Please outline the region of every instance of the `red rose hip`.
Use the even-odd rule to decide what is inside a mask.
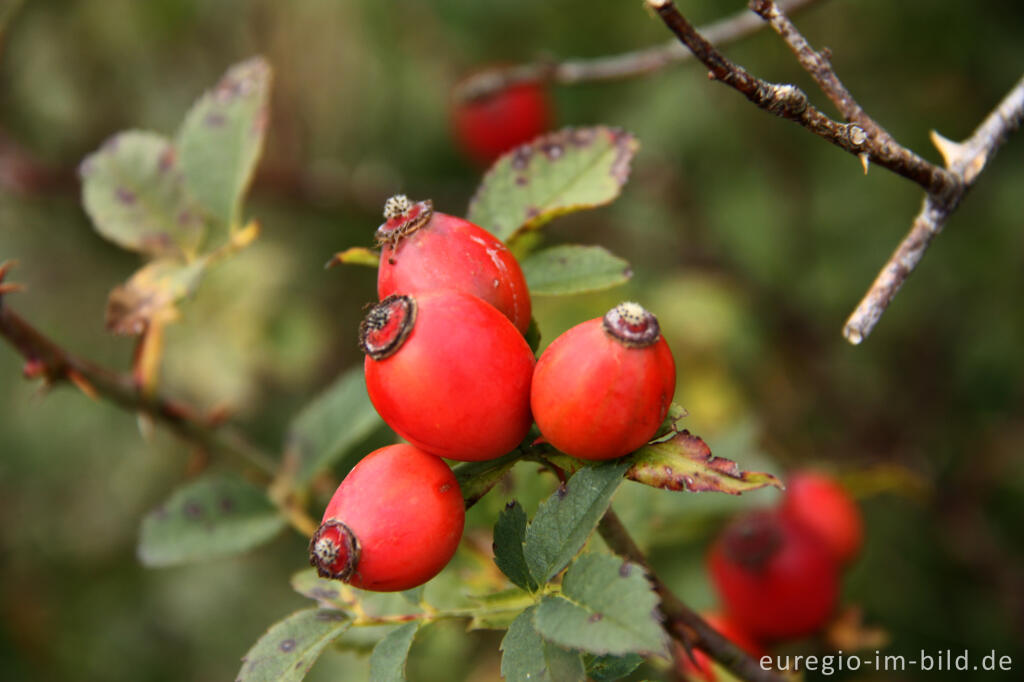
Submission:
[[[787,486],[780,509],[782,513],[813,531],[829,548],[840,564],[849,563],[857,556],[863,541],[863,521],[857,504],[841,485],[833,478],[823,473],[808,470],[793,473],[786,482]]]
[[[453,473],[443,461],[410,445],[397,444],[375,450],[362,459],[343,480],[327,506],[322,523],[310,542],[311,563],[322,577],[339,579],[359,588],[376,591],[398,591],[412,588],[426,582],[439,573],[454,555],[462,535],[465,513],[461,491]]]
[[[529,141],[548,130],[553,119],[552,106],[547,92],[541,85],[534,83],[524,83],[506,88],[495,93],[470,99],[455,105],[453,122],[456,141],[469,158],[482,166],[489,165],[503,153]]]
[[[727,527],[712,546],[708,560],[710,575],[730,618],[743,630],[759,640],[774,640],[799,637],[815,632],[826,624],[836,604],[839,588],[838,567],[828,549],[805,527],[774,511],[758,511],[742,516]]]
[[[368,396],[382,418],[395,432],[427,453],[463,461],[491,460],[515,448],[525,437],[532,423],[529,400],[534,357],[522,334],[500,312],[478,298],[459,292],[447,290],[411,295],[392,295],[370,310],[360,328],[360,345],[367,354],[364,365]]]
[[[534,417],[544,438],[556,448],[574,457],[592,460],[610,459],[632,452],[653,437],[666,415],[675,390],[675,365],[670,349],[661,334],[656,318],[637,304],[627,302],[613,308],[602,318],[593,319],[571,328],[552,342],[538,360],[531,387],[531,404]]]
[[[378,295],[381,300],[393,294],[411,294],[442,289],[454,289],[477,297],[491,304],[508,317],[520,332],[526,334],[531,318],[531,301],[526,282],[519,264],[506,246],[483,228],[463,219],[434,211],[429,200],[413,203],[403,195],[396,195],[386,202],[384,213],[386,220],[377,230],[377,242],[382,247],[378,277]]]

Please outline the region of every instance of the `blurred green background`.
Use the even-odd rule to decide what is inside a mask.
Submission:
[[[558,220],[545,231],[547,242],[601,243],[631,262],[636,275],[628,287],[600,294],[534,301],[544,340],[628,297],[657,313],[679,364],[678,401],[690,410],[685,425],[706,439],[716,454],[778,473],[813,464],[838,472],[859,496],[867,519],[868,545],[844,583],[844,602],[862,606],[867,623],[888,630],[893,654],[950,648],[1013,655],[1016,676],[1024,666],[1024,417],[1024,141],[1014,138],[994,160],[866,344],[854,349],[840,337],[841,325],[911,222],[922,198],[919,188],[877,167],[864,177],[858,161],[789,123],[766,115],[689,63],[634,81],[553,88],[560,125],[613,124],[634,132],[642,144],[621,199],[609,207]],[[369,268],[322,269],[331,253],[352,245],[369,245],[385,198],[400,191],[462,214],[481,176],[453,147],[448,118],[450,87],[467,72],[497,62],[604,55],[664,42],[668,32],[636,2],[394,1],[9,0],[0,4],[0,257],[20,260],[13,278],[29,288],[8,303],[70,349],[118,369],[129,367],[132,343],[105,333],[105,295],[139,264],[93,232],[79,202],[75,165],[114,132],[134,127],[172,135],[191,102],[232,63],[263,53],[276,70],[268,145],[246,210],[264,226],[258,243],[212,273],[169,334],[163,381],[168,392],[206,406],[228,405],[256,441],[277,452],[289,417],[339,372],[361,360],[354,333],[364,303],[374,298],[375,277]],[[183,568],[144,570],[134,558],[139,520],[196,470],[188,446],[163,433],[144,442],[134,416],[65,388],[46,394],[20,377],[21,359],[5,345],[0,350],[0,678],[7,680],[220,680],[233,678],[245,651],[271,623],[306,604],[286,583],[305,563],[305,540],[292,531],[244,557]],[[831,47],[835,67],[862,104],[903,143],[937,162],[927,131],[964,138],[1020,76],[1024,62],[1024,6],[1017,2],[948,3],[827,0],[799,14],[796,21],[814,45]],[[739,497],[663,493],[628,484],[614,503],[675,589],[700,609],[714,604],[701,563],[711,533],[735,510],[775,499],[767,490]],[[499,633],[462,634],[458,625],[437,625],[413,648],[412,680],[497,680]],[[825,111],[831,111],[774,33],[763,32],[725,51],[761,77],[800,84]],[[497,508],[515,495],[532,511],[552,484],[520,464],[513,483],[494,492],[470,515],[470,537],[486,548]],[[310,679],[364,679],[367,658],[328,651]],[[742,2],[681,2],[697,24],[742,8]],[[450,573],[470,576],[479,559],[467,551]]]

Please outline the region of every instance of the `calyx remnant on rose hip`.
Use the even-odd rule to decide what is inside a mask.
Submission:
[[[609,310],[603,319],[603,327],[605,331],[618,341],[629,347],[645,347],[653,344],[660,338],[660,328],[656,317],[637,303],[633,302],[624,302]]]
[[[729,526],[723,534],[723,548],[726,555],[737,564],[745,567],[754,572],[759,571],[780,550],[783,540],[782,530],[779,522],[775,516],[765,513],[756,513],[745,517]]]
[[[359,336],[360,348],[374,360],[381,360],[393,354],[399,349],[414,327],[417,310],[416,302],[411,296],[394,294],[388,297],[370,309],[360,325]]]
[[[376,232],[376,239],[378,246],[390,245],[393,249],[401,239],[421,228],[429,222],[433,214],[433,207],[430,199],[414,203],[409,200],[405,195],[396,195],[389,198],[385,203],[384,212],[385,222],[379,226]]]
[[[318,574],[322,577],[346,581],[354,572],[360,557],[360,550],[358,540],[349,528],[344,523],[334,520],[327,520],[317,530],[310,541],[310,564],[317,568]]]

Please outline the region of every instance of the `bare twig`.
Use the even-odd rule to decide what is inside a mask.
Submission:
[[[0,335],[25,358],[25,376],[43,379],[49,383],[70,382],[91,397],[105,399],[132,411],[143,413],[164,424],[185,439],[209,450],[228,454],[255,468],[268,477],[273,476],[276,470],[274,460],[251,443],[239,432],[226,425],[211,424],[189,406],[140,389],[130,374],[117,373],[71,354],[33,327],[6,304],[5,295],[15,290],[14,286],[3,281],[12,264],[8,262],[0,265]]]
[[[766,670],[756,661],[708,624],[702,617],[687,606],[663,583],[653,570],[644,554],[636,544],[613,509],[609,507],[599,523],[598,532],[612,551],[645,569],[661,601],[660,609],[666,620],[664,626],[670,635],[686,647],[694,645],[699,647],[741,679],[753,682],[781,682],[783,678],[770,670]]]
[[[895,141],[889,133],[867,114],[839,79],[826,55],[814,50],[786,15],[781,7],[771,0],[751,0],[750,7],[771,25],[774,30],[786,41],[803,67],[835,105],[846,121],[855,124],[861,128],[865,137],[864,148],[862,160],[873,162],[912,180],[940,200],[952,196],[960,190],[959,178],[924,159]]]
[[[757,78],[716,50],[689,22],[679,11],[672,0],[647,0],[647,4],[654,9],[666,25],[677,37],[709,70],[709,78],[718,80],[740,92],[757,106],[781,117],[798,123],[813,133],[863,160],[865,155],[877,164],[917,183],[929,191],[947,193],[956,185],[956,180],[942,169],[925,161],[912,152],[895,143],[888,135],[871,137],[863,127],[856,123],[842,123],[831,119],[811,104],[803,91],[791,84],[775,84]]]
[[[568,60],[560,62],[537,62],[497,68],[475,74],[462,81],[455,89],[454,96],[457,101],[483,97],[513,85],[530,82],[545,82],[563,85],[624,79],[647,75],[670,65],[693,58],[693,54],[677,41],[673,40],[664,44],[641,50],[597,58]],[[742,39],[758,31],[764,24],[747,11],[741,11],[700,28],[700,32],[714,45],[726,45]],[[787,12],[793,12],[811,4],[817,0],[784,0],[778,4]]]
[[[852,344],[859,344],[868,336],[908,276],[915,268],[933,239],[942,229],[948,219],[987,163],[1008,138],[1024,121],[1024,76],[1011,90],[968,139],[961,143],[950,142],[933,132],[933,140],[944,156],[948,170],[960,180],[958,193],[939,199],[928,194],[909,232],[893,253],[854,312],[848,319],[843,330],[844,337]]]

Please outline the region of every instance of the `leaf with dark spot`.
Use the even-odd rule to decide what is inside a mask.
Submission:
[[[667,436],[638,450],[629,457],[631,465],[626,475],[630,479],[654,487],[677,491],[704,492],[710,491],[738,494],[768,486],[783,488],[781,481],[770,473],[742,471],[736,462],[725,458],[715,457],[708,446],[701,438],[684,430]]]
[[[344,614],[337,611],[321,609],[308,609],[294,613],[271,627],[246,654],[236,682],[297,682],[305,677],[326,646],[348,629],[352,621]]]
[[[233,555],[250,549],[270,540],[285,526],[285,520],[269,500],[263,490],[241,479],[220,475],[206,475],[181,488],[165,503],[145,517],[142,523],[138,552],[139,559],[148,566],[167,566]]]
[[[262,57],[254,57],[231,67],[213,90],[206,92],[190,109],[177,136],[177,143],[188,189],[215,222],[221,232],[240,228],[241,203],[262,151],[268,117],[271,71],[269,64]]]
[[[154,132],[128,131],[117,135],[81,163],[79,172],[82,180],[82,201],[95,229],[100,235],[126,249],[142,252],[152,256],[180,258],[195,253],[203,238],[205,229],[197,205],[186,190],[184,178],[174,149],[169,141]]]
[[[667,639],[658,617],[658,598],[642,571],[621,571],[621,558],[602,554],[585,554],[569,567],[563,581],[561,594],[545,596],[537,608],[533,620],[535,628],[546,639],[562,646],[600,655],[621,655],[630,653],[667,656]]]
[[[544,135],[507,153],[498,159],[485,176],[470,204],[467,218],[495,234],[500,240],[509,241],[520,231],[539,228],[556,216],[608,204],[617,197],[628,178],[631,161],[638,146],[636,138],[620,129],[605,127],[587,128],[568,128]]]
[[[534,252],[524,259],[521,264],[531,295],[562,295],[592,292],[610,288],[625,283],[630,278],[632,273],[627,261],[617,257],[601,246],[569,245],[561,245]]]

